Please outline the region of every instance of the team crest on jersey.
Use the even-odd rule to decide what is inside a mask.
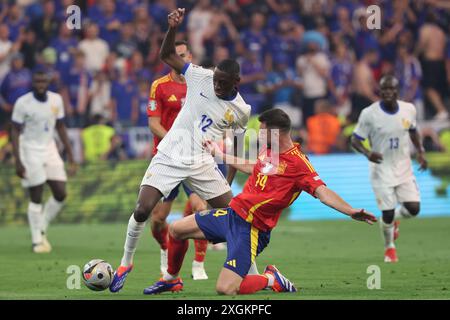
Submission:
[[[58,107],[56,106],[51,106],[51,111],[55,117],[56,116],[58,115]]]
[[[411,122],[407,119],[402,119],[402,124],[405,130],[406,129],[410,129],[411,125]]]
[[[274,166],[272,163],[268,162],[266,162],[261,170],[262,173],[264,174],[268,174],[273,170]]]
[[[232,110],[231,109],[227,109],[224,116],[226,122],[231,125],[234,121],[234,115]]]
[[[156,101],[152,100],[150,100],[148,104],[148,109],[151,111],[155,111],[156,109]]]

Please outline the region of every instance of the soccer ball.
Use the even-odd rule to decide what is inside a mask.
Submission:
[[[101,291],[107,289],[110,285],[112,281],[113,277],[113,269],[110,264],[103,260],[99,259],[93,259],[86,264],[83,269],[83,280],[86,286],[90,289],[96,291]]]

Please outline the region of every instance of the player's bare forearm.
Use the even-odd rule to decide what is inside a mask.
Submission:
[[[160,59],[166,63],[179,73],[181,73],[185,63],[181,57],[176,54],[175,43],[176,32],[178,25],[182,22],[184,15],[184,9],[177,9],[169,14],[168,17],[169,27],[166,33],[161,46],[159,55]]]
[[[350,216],[355,210],[344,200],[336,193],[332,190],[325,186],[320,186],[315,190],[315,195],[321,202],[330,207],[342,213]]]
[[[68,137],[66,128],[64,122],[61,120],[57,120],[56,124],[56,128],[59,136],[64,147],[65,152],[66,151],[69,163],[73,163],[74,162],[74,158],[70,141]]]
[[[425,151],[425,150],[422,144],[422,140],[420,135],[418,131],[416,130],[410,130],[409,132],[410,138],[418,153],[424,153]]]
[[[226,179],[229,185],[231,185],[234,179],[235,175],[237,171],[237,169],[233,167],[229,166],[228,170],[227,171],[227,175]]]
[[[163,139],[167,133],[167,131],[161,124],[161,118],[159,117],[150,117],[148,121],[149,123],[149,128],[153,135],[157,136],[159,139]]]
[[[354,136],[352,136],[351,139],[351,144],[353,148],[367,157],[368,157],[370,153],[370,149],[369,151],[362,143],[361,140],[360,140]]]
[[[16,163],[21,162],[19,155],[19,143],[20,125],[18,124],[13,122],[12,124],[11,135],[11,139],[13,151],[13,153]]]

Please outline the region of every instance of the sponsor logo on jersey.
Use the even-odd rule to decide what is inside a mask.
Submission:
[[[207,96],[202,93],[204,92],[200,92],[200,96],[204,97],[204,98],[208,99],[208,97]]]
[[[178,101],[178,100],[174,94],[172,94],[168,99],[169,102],[174,102]]]
[[[234,259],[227,261],[226,264],[235,268],[236,268],[236,260]]]

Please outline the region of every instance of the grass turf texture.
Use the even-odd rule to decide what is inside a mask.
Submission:
[[[282,220],[273,233],[270,245],[256,260],[261,273],[266,264],[273,263],[300,288],[300,292],[293,294],[278,294],[268,291],[263,291],[253,295],[230,297],[218,296],[215,292],[215,282],[225,258],[225,251],[208,251],[205,264],[210,279],[205,281],[194,281],[189,277],[194,247],[191,242],[181,274],[185,284],[184,290],[179,294],[166,293],[155,296],[142,295],[142,289],[159,278],[159,248],[151,237],[148,227],[141,238],[135,259],[135,268],[128,278],[124,288],[119,294],[112,294],[108,291],[92,292],[81,283],[81,290],[69,290],[66,286],[68,275],[65,271],[69,265],[78,265],[81,269],[85,263],[94,258],[103,258],[116,268],[122,253],[126,224],[56,225],[50,228],[49,238],[53,246],[53,252],[44,256],[31,253],[28,227],[22,226],[0,227],[1,259],[1,271],[0,299],[450,299],[450,218],[431,218],[402,221],[400,238],[397,245],[400,262],[396,264],[383,264],[383,245],[378,225],[371,226],[353,221],[326,221],[294,222]],[[381,269],[381,290],[367,290],[367,268],[371,265],[378,265]]]

